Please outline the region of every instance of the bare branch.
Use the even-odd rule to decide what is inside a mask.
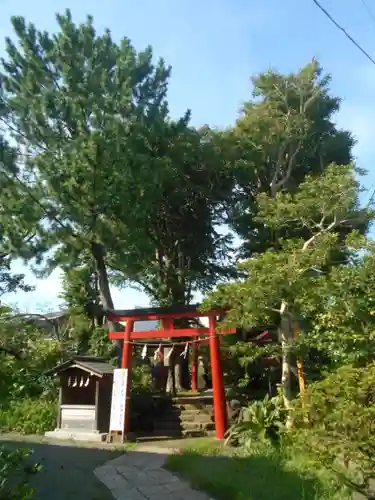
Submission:
[[[279,177],[281,170],[281,168],[287,145],[287,142],[284,142],[284,144],[280,146],[278,156],[275,167],[275,171],[270,185],[271,195],[273,197],[275,197],[278,190],[277,187],[277,181]]]
[[[276,185],[276,192],[280,190],[290,178],[294,164],[294,161],[302,146],[302,139],[300,139],[298,144],[289,158],[288,163],[287,170],[284,176]]]
[[[326,233],[332,230],[336,227],[342,222],[347,222],[345,221],[337,221],[336,215],[334,219],[328,226],[317,233],[315,234],[307,240],[305,242],[302,248],[303,251],[307,250],[312,244],[316,239],[324,233]]]

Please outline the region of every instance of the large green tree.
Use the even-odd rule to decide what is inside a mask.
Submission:
[[[227,323],[232,326],[245,327],[264,324],[276,319],[279,326],[282,363],[282,384],[285,405],[287,409],[291,408],[292,396],[292,377],[295,362],[293,351],[295,342],[294,333],[302,318],[309,317],[318,304],[332,304],[332,297],[326,282],[328,274],[325,270],[333,249],[337,249],[343,246],[357,250],[358,233],[352,231],[344,242],[335,232],[337,227],[352,227],[359,222],[368,222],[373,213],[366,208],[362,209],[358,203],[359,186],[353,165],[342,166],[331,164],[322,175],[307,177],[293,194],[286,192],[280,192],[274,197],[261,193],[257,198],[259,209],[258,218],[266,227],[273,231],[281,231],[292,223],[297,228],[308,229],[306,238],[288,238],[280,242],[280,248],[268,250],[243,262],[240,267],[244,275],[240,281],[219,287],[206,301],[205,306],[219,305],[228,308]],[[236,346],[243,358],[254,359],[254,349],[248,343]],[[347,331],[347,338],[358,333]]]
[[[225,131],[222,138],[233,173],[234,187],[233,194],[228,207],[228,222],[242,240],[241,257],[247,257],[270,248],[278,248],[280,238],[294,236],[308,237],[307,228],[295,227],[292,223],[277,232],[271,231],[258,216],[259,209],[257,199],[258,193],[265,193],[273,198],[281,191],[294,192],[307,175],[323,173],[330,163],[349,164],[352,159],[353,139],[349,132],[338,129],[334,121],[334,115],[339,110],[340,100],[331,95],[329,87],[330,77],[324,74],[318,62],[314,60],[299,71],[286,75],[274,70],[270,70],[252,78],[253,90],[253,99],[245,103],[241,114],[234,127]]]
[[[7,114],[4,120],[20,144],[24,160],[24,169],[32,174],[30,184],[39,188],[39,199],[45,208],[45,230],[38,232],[41,250],[55,249],[48,263],[52,265],[71,265],[93,258],[99,277],[99,285],[105,307],[112,308],[108,290],[105,264],[122,278],[137,281],[158,302],[185,302],[191,288],[203,287],[206,282],[214,279],[220,270],[215,257],[225,251],[224,240],[214,232],[215,206],[224,196],[220,183],[220,173],[213,158],[215,152],[204,132],[200,133],[189,126],[189,113],[176,122],[168,119],[166,95],[169,70],[162,60],[154,67],[150,48],[138,54],[126,38],[118,45],[113,42],[109,32],[99,37],[95,32],[91,17],[82,25],[75,25],[68,10],[64,16],[57,16],[60,31],[53,36],[41,32],[21,18],[12,18],[19,44],[7,39],[7,59],[3,61],[3,102]],[[181,286],[177,282],[189,268],[189,284]]]
[[[124,266],[118,277],[119,284],[123,282],[125,275],[127,282],[140,284],[153,301],[163,306],[169,306],[175,304],[189,304],[195,291],[209,291],[219,280],[224,279],[232,274],[230,258],[231,252],[231,238],[218,232],[217,228],[220,222],[220,206],[230,194],[230,183],[227,175],[221,164],[221,158],[207,137],[211,133],[207,129],[198,131],[186,124],[183,129],[180,123],[166,122],[164,132],[154,137],[155,147],[172,166],[172,175],[163,182],[161,198],[144,220],[139,231],[143,231],[147,237],[148,246],[143,247],[144,252],[136,248],[125,256],[118,252],[118,267]]]
[[[160,196],[160,186],[170,174],[170,166],[153,146],[152,138],[163,130],[167,114],[166,95],[169,70],[161,60],[154,66],[151,48],[138,53],[126,37],[118,44],[113,41],[108,30],[99,36],[95,31],[92,18],[88,17],[85,23],[76,26],[68,10],[64,15],[57,15],[59,31],[53,35],[40,31],[20,17],[11,18],[17,40],[6,39],[7,58],[2,60],[3,70],[1,76],[6,115],[3,119],[19,145],[19,151],[23,162],[25,200],[43,207],[43,223],[38,226],[36,249],[40,257],[45,257],[47,272],[57,266],[79,265],[88,259],[97,272],[102,306],[107,309],[113,308],[108,276],[108,267],[118,252],[130,252],[135,248],[142,248],[142,239],[148,236],[138,228]],[[37,200],[26,197],[30,186],[38,192]],[[9,171],[10,177],[15,177],[13,172]]]

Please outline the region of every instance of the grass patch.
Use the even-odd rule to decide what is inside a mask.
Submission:
[[[264,447],[253,449],[251,453],[240,452],[236,450],[222,447],[216,443],[200,443],[198,447],[191,446],[180,453],[169,457],[167,464],[167,468],[177,473],[190,482],[191,486],[205,491],[218,500],[268,500],[274,498],[281,500],[346,500],[350,498],[337,484],[329,474],[315,469],[310,469],[307,461],[300,457],[292,459],[288,459],[273,449]]]

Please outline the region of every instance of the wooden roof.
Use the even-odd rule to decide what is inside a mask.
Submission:
[[[103,377],[105,375],[109,375],[113,374],[114,367],[110,364],[103,358],[94,357],[90,356],[76,356],[46,372],[46,375],[57,375],[69,369],[73,368],[77,368],[89,373],[91,373],[99,377]]]

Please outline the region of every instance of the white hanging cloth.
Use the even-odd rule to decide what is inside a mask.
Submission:
[[[147,344],[145,344],[142,350],[141,354],[141,358],[144,360],[146,358],[147,354]]]
[[[189,344],[190,343],[186,342],[185,348],[183,352],[182,351],[181,356],[185,357],[184,358],[185,360],[188,352]]]
[[[169,361],[168,360],[170,357],[174,349],[174,348],[173,344],[172,346],[168,353],[165,357],[165,361]]]
[[[158,359],[158,357],[161,352],[162,345],[161,343],[154,353],[154,360],[157,361]]]

